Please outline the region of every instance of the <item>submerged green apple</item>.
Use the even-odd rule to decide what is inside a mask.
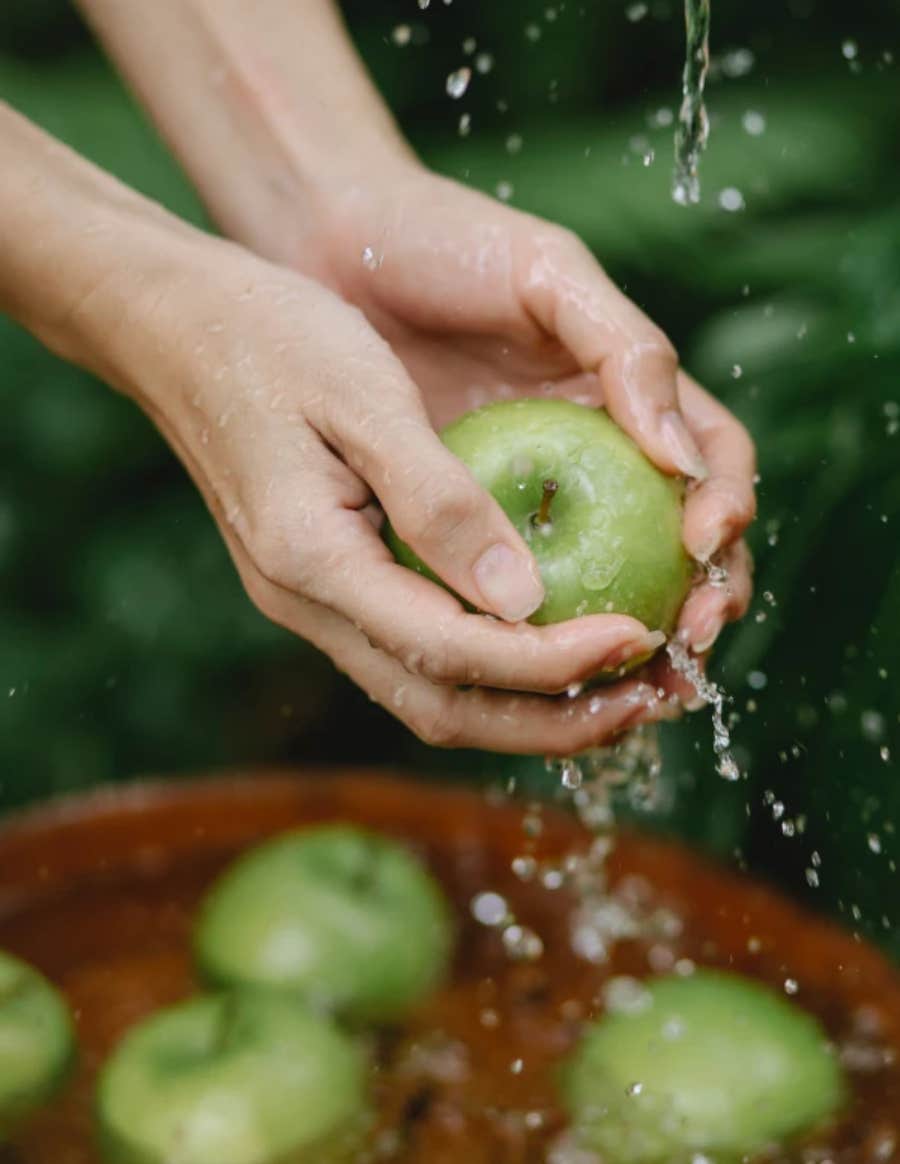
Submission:
[[[102,1157],[109,1164],[342,1164],[355,1158],[367,1122],[366,1061],[358,1046],[326,1019],[312,1014],[294,999],[273,993],[238,992],[197,998],[155,1014],[126,1035],[104,1067],[98,1083],[97,1106]]]
[[[8,954],[0,951],[0,1143],[26,1117],[50,1098],[61,1083],[73,1059],[75,1045],[72,1022],[66,1004],[53,986],[31,967]]]
[[[195,950],[200,968],[211,981],[225,985],[249,985],[292,990],[318,1005],[360,1020],[384,1021],[401,1016],[435,986],[447,968],[451,944],[450,910],[434,880],[403,847],[387,839],[350,826],[335,825],[286,834],[260,846],[237,861],[215,885],[202,906],[195,934]]]
[[[698,972],[687,978],[669,977],[648,983],[642,1000],[627,1012],[610,1013],[590,1027],[563,1074],[563,1089],[578,1142],[610,1164],[659,1164],[709,1154],[720,1164],[745,1158],[772,1143],[806,1131],[838,1111],[845,1094],[841,1069],[816,1019],[759,983],[717,972]]]
[[[529,621],[542,625],[589,614],[614,612],[633,616],[651,629],[671,633],[690,584],[693,566],[682,544],[683,483],[667,477],[648,461],[628,435],[603,411],[562,400],[533,398],[493,403],[464,416],[441,432],[442,440],[501,505],[536,556],[546,593],[545,601]],[[434,575],[390,528],[386,540],[400,562],[436,580]]]

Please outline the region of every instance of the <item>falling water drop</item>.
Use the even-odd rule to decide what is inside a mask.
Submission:
[[[446,91],[449,96],[454,99],[460,99],[467,91],[472,74],[472,70],[467,66],[463,66],[449,74],[446,80]]]

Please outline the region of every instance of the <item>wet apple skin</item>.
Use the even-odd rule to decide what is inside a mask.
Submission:
[[[662,474],[603,410],[557,399],[530,398],[494,403],[467,414],[441,432],[442,440],[501,505],[534,553],[545,588],[545,601],[528,621],[540,626],[589,614],[608,613],[628,614],[650,629],[672,633],[691,582],[694,567],[682,544],[684,482]],[[385,538],[399,562],[440,583],[439,579],[389,526]],[[548,524],[537,523],[545,481],[557,482]]]

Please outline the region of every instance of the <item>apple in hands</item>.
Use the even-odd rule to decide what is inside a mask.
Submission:
[[[0,1142],[6,1139],[19,1123],[50,1098],[61,1084],[74,1058],[75,1042],[72,1022],[67,1005],[54,987],[33,968],[0,950]]]
[[[314,1015],[287,995],[249,991],[199,997],[155,1014],[128,1032],[104,1066],[98,1083],[97,1104],[101,1155],[106,1164],[344,1164],[355,1158],[368,1121],[365,1058],[357,1044],[323,1017]]]
[[[465,415],[442,431],[442,440],[500,504],[533,551],[545,589],[545,600],[529,621],[544,625],[589,614],[614,613],[631,615],[653,631],[672,632],[691,582],[694,567],[682,544],[683,482],[665,476],[645,457],[628,435],[603,411],[560,399],[530,398],[492,403]],[[441,582],[389,526],[386,540],[400,563]]]
[[[227,986],[249,985],[289,990],[315,1005],[359,1021],[390,1021],[403,1015],[435,986],[446,971],[451,949],[450,909],[439,887],[423,867],[398,843],[351,826],[334,824],[279,836],[242,856],[214,886],[202,906],[195,934],[195,952],[200,969],[211,982]]]

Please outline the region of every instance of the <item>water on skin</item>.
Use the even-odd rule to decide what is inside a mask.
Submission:
[[[682,87],[683,96],[675,139],[675,168],[672,191],[673,200],[682,205],[695,204],[700,201],[699,161],[708,139],[709,123],[704,101],[704,92],[709,63],[710,0],[685,0],[686,54]]]

